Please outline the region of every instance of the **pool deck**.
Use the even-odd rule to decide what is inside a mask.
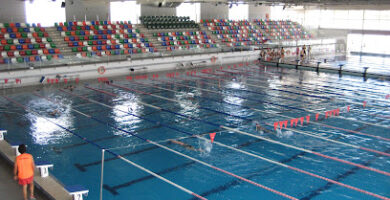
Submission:
[[[0,143],[0,193],[2,198],[6,199],[19,200],[23,200],[21,192],[21,188],[13,178],[13,166],[15,158],[15,151],[6,141],[2,140]],[[56,179],[51,176],[44,178],[40,177],[40,172],[36,169],[34,180],[35,186],[35,193],[38,200],[60,199],[63,200],[71,200],[72,198],[60,183]]]
[[[314,71],[321,72],[328,72],[348,75],[358,76],[366,78],[377,78],[381,79],[390,80],[390,74],[374,72],[369,72],[368,70],[365,74],[362,67],[362,70],[350,69],[345,69],[339,70],[339,67],[331,65],[332,64],[326,63],[318,65],[316,65],[318,64],[313,62],[305,63],[298,63],[297,61],[287,60],[283,62],[279,62],[275,60],[271,61],[261,61],[261,63],[278,67],[285,67],[298,69]]]

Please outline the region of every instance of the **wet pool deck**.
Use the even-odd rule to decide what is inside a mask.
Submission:
[[[15,158],[15,150],[4,140],[0,142],[0,189],[1,199],[18,200],[23,200],[21,188],[15,180],[13,180],[13,165]],[[52,199],[71,200],[72,198],[60,183],[56,179],[51,176],[45,178],[41,178],[38,170],[36,170],[34,179],[35,187],[35,192],[37,200],[48,200]]]

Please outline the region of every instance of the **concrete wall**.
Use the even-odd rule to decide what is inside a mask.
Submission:
[[[24,22],[26,21],[25,10],[25,3],[24,1],[10,0],[0,0],[1,5],[0,8],[0,22]]]
[[[164,71],[165,70],[194,69],[190,63],[194,63],[201,67],[217,65],[219,66],[229,63],[235,63],[250,62],[258,59],[259,51],[243,51],[241,52],[229,52],[205,54],[199,54],[182,56],[168,57],[149,59],[140,59],[128,61],[105,62],[92,64],[82,64],[80,65],[52,67],[37,69],[28,69],[10,72],[0,72],[0,89],[36,85],[50,85],[45,81],[48,79],[59,79],[59,83],[64,84],[64,77],[73,85],[77,78],[81,81],[103,77],[109,77],[129,75],[144,73]],[[104,75],[98,73],[97,69],[102,66],[106,69]],[[211,62],[212,56],[217,58],[215,63]],[[46,78],[44,82],[40,83],[42,76]],[[16,79],[20,79],[21,83],[16,83]],[[3,79],[7,79],[9,80],[6,84]],[[130,68],[134,68],[134,71],[130,72]]]
[[[151,6],[145,5],[141,5],[141,16],[176,16],[176,8],[158,7]]]
[[[203,3],[205,4],[201,4],[201,19],[208,19],[221,18],[228,19],[229,17],[229,10],[228,5],[217,5],[217,7],[215,3]]]
[[[258,19],[265,19],[267,13],[270,14],[271,10],[270,6],[259,6],[249,5],[249,7],[248,16],[249,20]]]
[[[99,20],[107,20],[109,17],[110,4],[109,2],[99,1],[92,1],[72,0],[66,0],[66,20],[69,21],[73,21],[75,18],[78,22],[84,20],[86,15],[87,20],[97,20],[97,15],[99,18]]]

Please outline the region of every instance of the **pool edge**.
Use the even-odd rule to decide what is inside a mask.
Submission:
[[[69,194],[64,188],[62,184],[59,182],[51,175],[48,177],[43,178],[38,175],[40,174],[38,170],[39,169],[35,169],[35,174],[34,179],[35,187],[40,191],[49,199],[73,200],[72,199],[72,198]],[[4,160],[5,162],[9,164],[7,165],[12,168],[14,163],[15,157],[15,150],[13,149],[12,148],[10,144],[4,140],[3,140],[1,141],[0,142],[0,160]]]

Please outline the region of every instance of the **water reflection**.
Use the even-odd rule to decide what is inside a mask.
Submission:
[[[197,117],[199,113],[198,102],[197,100],[196,102],[196,97],[201,96],[201,92],[197,89],[191,89],[190,91],[186,92],[182,91],[178,92],[175,93],[175,98],[178,102],[178,106],[179,105],[181,109],[179,113],[184,114],[189,114],[195,117]]]
[[[139,116],[143,109],[143,105],[138,104],[139,99],[138,98],[138,97],[131,93],[122,93],[116,97],[113,101],[115,104],[113,107],[112,113],[112,117],[117,123],[120,127],[131,127],[132,130],[138,127],[138,124],[142,121],[139,118],[132,115],[128,114],[129,113],[133,114]],[[122,134],[119,131],[118,134]]]
[[[63,138],[72,136],[62,128],[56,125],[57,124],[65,128],[69,128],[73,126],[74,117],[71,113],[72,101],[70,100],[65,101],[60,99],[56,100],[60,103],[55,104],[45,101],[41,99],[33,99],[28,102],[27,106],[31,109],[41,114],[38,116],[33,113],[29,113],[25,116],[30,120],[31,124],[30,131],[31,129],[31,135],[34,143],[42,145],[61,143]],[[52,122],[47,121],[48,118]]]

